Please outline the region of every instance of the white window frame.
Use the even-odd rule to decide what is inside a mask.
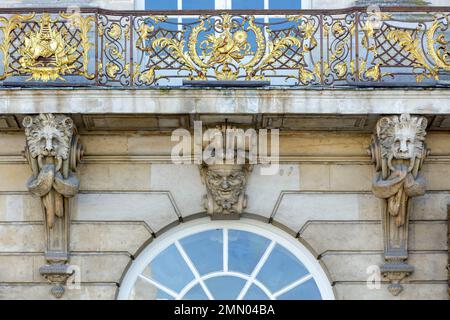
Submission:
[[[323,300],[334,300],[335,298],[331,284],[325,272],[318,261],[305,246],[304,246],[296,239],[279,229],[271,225],[257,221],[248,219],[242,219],[238,221],[212,221],[208,218],[204,218],[184,223],[168,231],[150,243],[138,256],[131,265],[124,276],[120,286],[117,298],[119,300],[128,300],[138,278],[154,258],[171,245],[178,242],[180,239],[205,231],[217,229],[230,229],[250,232],[272,240],[272,244],[276,243],[281,245],[292,253],[305,267],[316,283]],[[205,280],[203,275],[202,279],[195,279],[201,284]],[[311,277],[305,278],[304,281],[308,281]],[[225,256],[224,262],[228,260]],[[278,296],[282,294],[278,292]]]
[[[232,9],[232,0],[215,0],[215,10],[225,10]],[[199,16],[192,16],[168,16],[169,19],[177,19],[178,23],[178,30],[181,31],[183,27],[182,24],[183,19],[195,19]],[[135,10],[145,10],[145,0],[135,0]],[[304,9],[311,8],[313,0],[300,0],[302,5],[301,8]],[[265,15],[258,15],[254,18],[259,19],[263,18],[265,23],[269,23],[269,16]],[[177,0],[177,10],[183,10],[182,4],[183,0]],[[269,9],[269,0],[264,0],[264,9]],[[273,15],[275,16],[270,16],[270,18],[283,18],[283,16]]]
[[[231,6],[232,0],[215,0],[215,9],[218,10],[222,10],[231,9]],[[135,0],[135,9],[138,10],[145,10],[145,0]],[[308,9],[312,8],[312,1],[314,0],[301,0],[301,4],[302,4],[301,8],[304,9]],[[269,0],[264,0],[264,7],[265,9],[269,9]],[[182,0],[178,0],[178,10],[182,10]]]

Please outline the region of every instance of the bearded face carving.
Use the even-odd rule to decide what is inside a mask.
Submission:
[[[385,249],[384,254],[386,262],[380,270],[391,282],[388,288],[392,294],[397,295],[402,291],[401,281],[413,272],[414,268],[406,263],[407,258],[409,201],[410,198],[425,194],[426,188],[426,181],[419,173],[427,153],[425,142],[427,122],[427,118],[405,115],[385,117],[379,120],[371,147],[372,160],[375,164],[376,171],[373,181],[372,188],[375,196],[385,200],[385,211],[383,215],[383,222]]]
[[[207,194],[205,197],[205,208],[212,217],[231,218],[229,219],[239,218],[239,216],[245,208],[247,203],[245,192],[248,174],[251,168],[246,165],[233,165],[206,165],[201,168],[202,177],[207,189]]]
[[[42,114],[34,117],[26,117],[23,122],[25,129],[27,144],[25,154],[32,168],[33,175],[29,180],[27,186],[31,193],[37,196],[41,197],[45,211],[48,227],[51,229],[54,225],[56,217],[62,217],[65,210],[64,198],[69,198],[74,196],[78,191],[79,185],[79,181],[74,172],[73,172],[81,155],[82,151],[81,147],[78,143],[78,139],[73,137],[74,127],[72,119],[62,115]]]

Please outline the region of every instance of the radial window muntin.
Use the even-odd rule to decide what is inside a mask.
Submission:
[[[237,300],[243,299],[250,288],[256,287],[267,296],[267,299],[276,299],[282,297],[283,295],[309,281],[314,281],[320,293],[321,298],[325,300],[334,299],[333,291],[327,276],[314,256],[296,239],[279,229],[271,225],[248,219],[242,219],[238,221],[211,221],[205,218],[182,224],[168,231],[153,241],[143,250],[132,264],[123,279],[118,294],[118,299],[124,300],[129,299],[136,282],[140,279],[150,283],[161,291],[175,299],[182,299],[194,288],[200,286],[205,294],[205,298],[210,299],[215,298],[205,283],[211,279],[217,279],[221,277],[232,277],[244,281],[245,285],[238,295]],[[222,257],[223,269],[219,271],[201,274],[180,242],[192,236],[214,230],[222,234],[222,244],[223,248]],[[268,239],[269,243],[259,261],[250,274],[229,270],[228,237],[230,230],[233,231],[249,233],[264,238]],[[152,261],[171,246],[175,247],[185,262],[194,277],[180,290],[173,290],[147,277],[143,274]],[[306,269],[307,273],[279,289],[273,292],[257,277],[273,250],[277,247],[281,248],[294,256]]]

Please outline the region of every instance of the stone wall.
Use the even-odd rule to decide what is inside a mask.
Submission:
[[[310,132],[284,133],[281,138],[281,151],[284,161],[277,176],[261,176],[257,167],[250,177],[247,189],[249,203],[244,216],[264,219],[298,237],[320,261],[329,275],[338,299],[447,299],[447,231],[447,207],[450,203],[450,137],[448,123],[442,120],[444,132],[429,132],[427,143],[432,152],[422,171],[428,181],[426,195],[412,200],[410,217],[409,262],[415,269],[400,295],[394,298],[386,289],[387,282],[378,290],[369,290],[366,285],[367,267],[383,263],[382,202],[372,194],[371,185],[374,170],[366,151],[370,143],[371,133],[319,131]],[[148,133],[83,131],[81,135],[88,152],[79,169],[81,189],[74,202],[71,223],[71,264],[80,267],[82,284],[81,290],[67,290],[64,299],[114,299],[123,274],[131,261],[147,243],[184,218],[203,216],[202,197],[207,192],[201,182],[198,167],[194,165],[176,166],[167,161],[171,148],[170,135]],[[417,93],[411,91],[388,93],[380,91],[354,93],[356,98],[350,99],[350,92],[327,92],[289,91],[271,95],[267,92],[250,95],[243,90],[239,95],[224,91],[218,93],[184,92],[175,99],[166,92],[122,92],[118,95],[91,91],[85,92],[48,94],[13,91],[3,94],[0,106],[0,113],[72,112],[123,113],[196,113],[249,113],[251,119],[255,113],[316,113],[318,109],[324,114],[375,114],[408,112],[432,114],[448,114],[448,92],[438,90]],[[25,186],[31,172],[21,153],[25,145],[24,132],[11,128],[7,118],[1,118],[0,129],[11,130],[0,135],[0,299],[53,299],[49,285],[38,272],[45,262],[44,223],[39,199],[32,197]],[[99,7],[121,10],[134,8],[134,0],[31,1],[19,0],[3,0],[1,7],[65,7],[72,5]],[[336,8],[354,5],[354,0],[309,0],[312,8]],[[428,1],[435,5],[447,5],[448,0]]]
[[[281,153],[298,160],[282,164],[278,176],[261,176],[257,168],[252,172],[247,189],[249,200],[246,215],[252,214],[267,219],[273,217],[273,224],[299,236],[301,241],[317,256],[328,273],[339,299],[447,299],[447,207],[450,203],[450,182],[448,178],[450,149],[449,132],[430,132],[427,139],[428,146],[433,152],[432,160],[427,161],[422,171],[429,182],[427,194],[412,201],[409,249],[409,263],[416,268],[399,297],[393,297],[386,289],[386,283],[378,290],[366,289],[367,266],[383,264],[383,241],[381,221],[382,203],[371,193],[371,182],[374,170],[366,151],[370,143],[370,133],[297,132],[283,134],[281,138]],[[169,155],[171,146],[170,136],[145,133],[95,133],[84,132],[81,139],[86,147],[86,159],[80,166],[81,189],[74,203],[71,228],[71,264],[80,266],[82,283],[81,290],[68,290],[63,299],[114,299],[118,285],[128,264],[151,239],[163,232],[168,225],[177,223],[179,216],[186,218],[204,212],[201,200],[206,191],[201,182],[198,168],[193,165],[175,166],[164,160],[157,162],[152,155]],[[20,156],[25,144],[23,132],[0,134],[0,259],[0,299],[54,299],[49,290],[50,286],[40,275],[38,270],[44,263],[44,224],[39,200],[30,195],[26,187],[26,182],[31,173],[28,165]]]

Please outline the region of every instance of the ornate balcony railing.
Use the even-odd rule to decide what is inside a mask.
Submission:
[[[79,12],[62,12],[58,9],[0,9],[0,86],[85,86],[142,88],[200,83],[204,85],[212,84],[249,84],[253,81],[278,86],[309,87],[368,86],[445,86],[450,82],[450,7],[383,8],[381,13],[371,13],[362,7],[339,10],[261,11],[190,12],[186,11],[156,12],[145,11],[121,12],[93,9],[83,9]]]

